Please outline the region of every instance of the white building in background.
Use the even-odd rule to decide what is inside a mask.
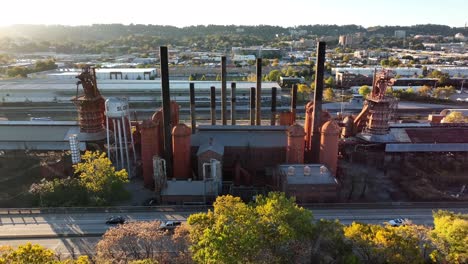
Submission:
[[[462,33],[458,33],[456,34],[455,34],[454,38],[457,40],[461,41],[465,41],[466,38],[465,37]]]
[[[395,38],[406,38],[406,31],[404,30],[395,30],[394,35]]]
[[[374,70],[378,71],[378,70],[382,69],[382,67],[378,67],[362,68],[348,67],[350,68],[332,68],[332,74],[336,74],[337,72],[341,72],[341,73],[345,72],[355,74],[359,74],[363,75],[372,76],[374,72]],[[409,67],[399,67],[397,68],[388,68],[390,69],[396,74],[394,75],[399,75],[402,77],[416,77],[420,75],[422,75],[423,71],[421,68]]]
[[[96,78],[99,80],[140,80],[147,80],[157,77],[157,68],[100,68],[96,70]],[[82,71],[78,69],[60,69],[57,71],[52,73],[48,72],[45,77],[49,79],[74,79]],[[35,75],[35,77],[44,77],[44,74],[41,76]]]

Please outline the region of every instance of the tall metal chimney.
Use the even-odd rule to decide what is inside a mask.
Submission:
[[[255,87],[251,87],[250,94],[250,125],[255,125],[255,94],[256,90]]]
[[[256,125],[261,125],[261,93],[262,73],[262,60],[261,58],[257,58],[256,65],[256,112]]]
[[[321,122],[320,118],[322,110],[323,85],[324,75],[324,66],[325,60],[326,42],[318,42],[317,49],[317,58],[315,80],[315,85],[314,102],[313,109],[314,115],[312,129],[312,163],[320,163],[320,136],[321,138],[320,130],[320,126]]]
[[[222,56],[221,59],[221,111],[222,121],[222,125],[227,125],[227,118],[226,107],[227,109],[226,102],[226,76],[227,78],[226,69],[226,56]]]
[[[191,124],[191,128],[192,134],[195,134],[196,128],[196,121],[195,102],[195,98],[194,83],[190,83],[190,108]]]
[[[211,125],[216,125],[216,95],[215,86],[211,86],[210,89],[210,95],[211,101],[210,99],[211,105]]]
[[[232,125],[236,125],[236,83],[232,82],[234,83],[231,83],[231,123]]]
[[[171,129],[172,131],[171,116],[170,91],[169,82],[168,57],[168,49],[164,46],[160,46],[160,56],[161,78],[162,95],[163,117],[163,124],[164,154],[164,158],[166,161],[166,168],[168,177],[172,177],[172,163],[173,157],[172,140]]]
[[[270,124],[271,126],[275,126],[276,122],[276,105],[277,89],[276,87],[272,87],[271,94],[271,120]]]
[[[296,84],[293,84],[291,92],[291,122],[293,125],[296,121],[296,114],[297,96],[297,88],[298,88]]]

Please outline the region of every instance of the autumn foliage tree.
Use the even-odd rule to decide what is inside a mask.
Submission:
[[[311,223],[312,215],[309,211],[296,205],[292,198],[286,198],[284,194],[276,193],[271,193],[267,196],[258,196],[255,203],[246,204],[239,198],[228,195],[218,197],[214,205],[214,209],[204,213],[193,214],[187,219],[190,227],[191,248],[194,261],[202,263],[287,263],[302,258],[309,252],[307,242],[313,231]]]
[[[160,228],[161,221],[142,221],[138,222],[131,222],[120,225],[110,229],[104,234],[102,240],[99,241],[96,247],[96,257],[99,263],[179,263],[191,263],[191,255],[188,249],[189,247],[188,230],[186,225],[179,226],[173,232],[161,230]]]
[[[73,206],[96,205],[105,205],[128,198],[128,192],[124,189],[124,185],[128,180],[128,174],[124,169],[116,171],[111,162],[104,153],[87,151],[82,157],[82,162],[74,165],[75,173],[75,177],[69,177],[65,179],[42,180],[41,182],[32,184],[30,188],[29,192],[35,196],[40,206]]]
[[[445,263],[468,263],[468,214],[457,214],[450,212],[438,210],[440,211],[434,213],[434,228],[431,233],[431,237],[437,249],[437,251],[432,254],[434,261]]]
[[[95,152],[87,151],[82,157],[82,161],[74,166],[75,173],[79,178],[81,185],[91,194],[93,199],[95,199],[98,205],[101,201],[105,204],[117,200],[126,198],[127,194],[124,188],[124,183],[128,182],[128,174],[125,169],[118,171],[116,171],[110,160],[106,156],[105,152]]]

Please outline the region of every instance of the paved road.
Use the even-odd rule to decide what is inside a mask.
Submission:
[[[94,248],[101,236],[109,227],[104,222],[107,217],[116,214],[106,213],[93,213],[45,214],[36,212],[30,213],[10,213],[0,212],[0,244],[15,246],[28,242],[37,243],[54,250],[64,256],[94,253]],[[360,208],[352,209],[320,209],[312,209],[315,219],[338,219],[345,224],[349,224],[355,221],[377,224],[395,218],[407,218],[417,224],[432,225],[433,221],[432,214],[432,208],[406,208],[364,209]],[[124,216],[130,221],[157,220],[185,220],[192,212],[184,211],[160,212],[132,212],[120,214]],[[448,208],[445,210],[464,213],[468,213],[468,207]]]

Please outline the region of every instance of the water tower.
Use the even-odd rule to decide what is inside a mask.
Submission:
[[[129,113],[129,107],[127,98],[110,98],[105,101],[106,126],[107,136],[107,146],[108,156],[113,162],[117,169],[126,169],[130,178],[133,177],[130,155],[133,155],[133,164],[136,164],[136,158],[134,150],[134,141],[131,129],[131,125]]]

